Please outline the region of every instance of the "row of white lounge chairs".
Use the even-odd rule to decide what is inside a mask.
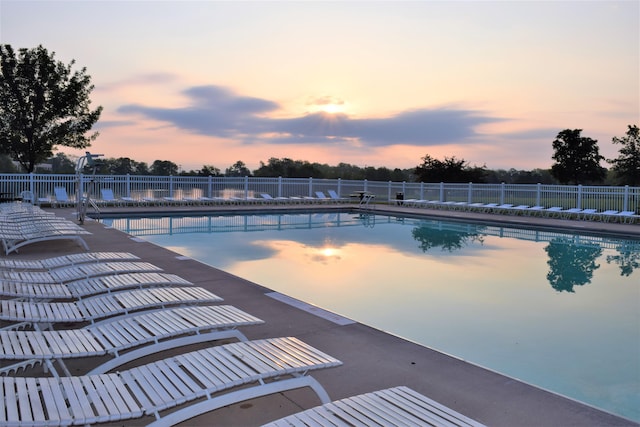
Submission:
[[[111,188],[101,188],[100,197],[92,200],[98,207],[103,206],[163,206],[210,205],[259,204],[289,203],[304,204],[315,203],[330,203],[347,202],[353,199],[346,197],[340,197],[335,190],[329,190],[326,195],[323,191],[316,191],[314,196],[274,197],[267,193],[261,193],[257,195],[245,197],[172,197],[168,196],[160,197],[142,197],[138,198],[126,197],[116,197]],[[38,198],[35,202],[39,205],[46,205],[54,207],[66,207],[75,205],[76,201],[68,197],[65,187],[56,187],[54,192],[55,198]]]
[[[6,255],[18,251],[22,246],[38,242],[53,240],[72,240],[76,242],[86,250],[89,248],[82,237],[91,234],[72,221],[62,218],[28,203],[1,203],[0,208],[0,238]]]
[[[539,205],[534,206],[492,203],[443,202],[434,200],[407,199],[395,202],[410,207],[452,210],[487,213],[492,213],[513,215],[536,216],[543,216],[554,218],[588,220],[597,220],[605,222],[614,222],[633,223],[639,220],[640,216],[633,211],[626,211],[608,210],[600,211],[596,209],[566,208],[557,206],[547,207]]]
[[[4,326],[0,332],[0,426],[25,426],[88,425],[147,417],[151,425],[173,425],[224,406],[254,398],[303,387],[311,387],[323,405],[274,422],[271,426],[321,425],[481,425],[476,422],[404,386],[373,392],[332,403],[323,386],[309,374],[315,370],[341,366],[340,361],[294,337],[249,340],[239,329],[263,323],[260,319],[233,306],[220,304],[222,298],[175,275],[167,273],[127,252],[86,252],[38,260],[0,259],[0,319]],[[210,343],[206,348],[141,364],[135,362],[142,357],[196,343]],[[96,358],[92,367],[84,370],[75,360]],[[226,344],[212,345],[222,339],[234,341]],[[133,367],[119,369],[126,363]]]

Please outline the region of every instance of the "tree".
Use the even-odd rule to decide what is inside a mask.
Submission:
[[[89,147],[99,133],[87,134],[99,118],[103,107],[91,111],[89,96],[94,87],[84,67],[79,71],[72,72],[73,60],[67,65],[54,59],[55,53],[50,53],[40,45],[34,49],[19,49],[17,57],[11,45],[0,45],[0,152],[8,154],[20,163],[27,172],[32,172],[37,164],[44,161],[53,155],[54,147],[60,145],[81,149]]]
[[[55,174],[75,174],[75,163],[68,156],[63,153],[57,153],[54,157],[49,160],[51,164],[51,172]]]
[[[16,167],[13,163],[11,159],[6,155],[0,155],[0,173],[17,173],[18,171]]]
[[[593,182],[602,182],[606,175],[606,169],[600,166],[600,161],[605,159],[600,155],[597,140],[579,135],[583,129],[566,129],[558,133],[553,143],[553,148],[556,152],[551,158],[557,162],[551,166],[551,174],[563,184],[581,184]]]
[[[202,170],[198,171],[198,175],[203,176],[219,176],[222,174],[221,173],[220,169],[212,165],[203,165]]]
[[[621,138],[613,137],[612,142],[615,144],[621,144],[618,158],[607,160],[607,162],[613,165],[612,169],[619,184],[625,185],[636,186],[640,184],[640,130],[637,125],[628,125],[626,136]]]
[[[246,167],[245,163],[241,161],[237,161],[237,162],[228,168],[227,168],[225,172],[225,176],[232,177],[238,177],[251,176],[251,171]]]
[[[177,175],[179,168],[177,164],[173,162],[165,160],[166,161],[156,160],[152,163],[150,171],[152,175],[161,176]]]
[[[420,182],[484,182],[486,171],[484,167],[470,167],[465,160],[459,160],[454,157],[445,157],[444,161],[439,160],[434,158],[429,155],[424,155],[422,164],[416,167],[414,173]]]

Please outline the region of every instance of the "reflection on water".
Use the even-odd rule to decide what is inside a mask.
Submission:
[[[439,248],[451,252],[464,248],[468,243],[477,242],[482,243],[483,237],[478,230],[470,231],[463,231],[452,229],[448,227],[434,227],[432,224],[415,227],[412,231],[412,235],[415,240],[419,242],[419,247],[425,252],[432,248]]]
[[[573,286],[581,286],[591,282],[594,271],[601,266],[596,263],[596,259],[600,257],[602,253],[601,247],[596,244],[576,245],[570,239],[564,238],[556,238],[544,248],[549,257],[547,263],[550,268],[547,278],[554,289],[561,291],[574,292]]]
[[[475,363],[636,420],[640,420],[640,286],[637,270],[640,258],[640,241],[546,231],[429,220],[337,213],[325,214],[111,219],[111,225],[280,292]]]
[[[637,247],[632,244],[621,244],[617,247],[618,255],[607,255],[606,260],[607,263],[613,263],[618,265],[620,269],[620,276],[630,276],[633,271],[640,266],[640,252]]]

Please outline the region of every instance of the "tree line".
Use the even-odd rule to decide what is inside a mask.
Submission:
[[[183,171],[177,164],[169,160],[156,160],[150,165],[126,157],[99,159],[95,173],[106,174],[225,176],[290,177],[328,179],[423,182],[442,182],[578,184],[640,185],[640,133],[637,125],[629,125],[626,135],[612,138],[612,143],[620,145],[618,158],[606,160],[599,152],[598,141],[581,135],[582,129],[567,129],[560,131],[552,143],[554,164],[548,169],[520,170],[490,170],[483,166],[472,166],[465,160],[454,156],[437,159],[427,154],[416,167],[407,169],[380,167],[361,167],[341,162],[336,166],[286,158],[271,158],[252,171],[240,160],[223,170],[211,165],[204,165],[198,170]],[[81,149],[88,148],[99,133],[90,131],[101,115],[102,107],[90,108],[90,95],[94,87],[85,68],[73,72],[74,61],[67,65],[55,59],[55,52],[50,53],[42,46],[32,49],[19,49],[17,53],[10,45],[0,45],[0,172],[75,173],[75,163],[63,153],[53,153],[57,145]],[[602,160],[612,165],[609,170],[601,166]]]

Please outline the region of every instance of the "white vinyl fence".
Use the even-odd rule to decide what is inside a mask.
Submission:
[[[435,200],[441,202],[490,203],[521,205],[605,210],[634,211],[640,214],[640,187],[522,184],[429,183],[364,181],[333,179],[290,178],[223,177],[122,175],[85,175],[33,174],[0,174],[0,198],[7,200],[18,198],[23,191],[31,192],[37,201],[54,200],[54,187],[64,187],[70,198],[76,198],[78,194],[100,200],[100,188],[110,188],[116,197],[130,197],[135,199],[171,197],[175,198],[222,197],[237,197],[242,198],[259,197],[261,193],[267,193],[274,197],[315,197],[317,192],[336,191],[340,196],[345,197],[364,191],[374,195],[376,203],[395,203],[397,199]]]

